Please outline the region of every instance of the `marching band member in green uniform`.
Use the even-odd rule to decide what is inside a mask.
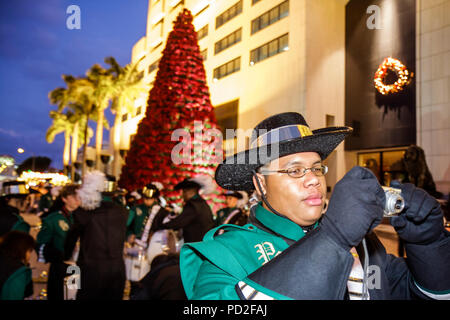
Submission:
[[[237,209],[237,200],[242,199],[242,195],[238,192],[232,191],[228,191],[226,192],[225,193],[225,197],[226,207],[219,209],[216,213],[216,215],[215,222],[217,226],[221,225],[228,215],[233,211]]]
[[[73,215],[73,224],[67,234],[64,248],[65,260],[69,260],[73,254],[78,238],[79,240],[79,252],[76,263],[80,268],[80,286],[76,291],[76,300],[122,300],[126,278],[124,258],[123,256],[128,212],[123,206],[113,201],[111,197],[115,184],[110,184],[103,173],[97,170],[86,173],[78,193],[80,200],[80,207]]]
[[[336,184],[324,215],[326,200],[326,167],[322,162],[353,129],[346,127],[331,127],[311,131],[301,114],[291,112],[275,115],[259,123],[253,132],[250,149],[227,158],[216,170],[215,179],[222,188],[230,190],[256,190],[263,201],[251,208],[248,225],[243,226],[223,225],[209,231],[201,242],[185,244],[181,251],[180,266],[183,285],[189,299],[310,299],[450,299],[450,278],[447,273],[450,262],[450,233],[444,229],[440,204],[424,191],[410,184],[398,185],[406,204],[399,216],[389,218],[397,233],[405,242],[407,259],[388,255],[372,229],[382,221],[386,197],[374,174],[366,168],[354,167]]]
[[[39,191],[41,194],[38,205],[39,212],[41,212],[41,216],[43,217],[47,216],[50,212],[49,211],[52,206],[54,201],[52,196],[51,189],[52,189],[50,185],[44,185],[39,187]]]
[[[21,231],[13,230],[0,237],[0,300],[21,300],[33,294],[32,272],[29,266],[30,257],[35,245],[35,240],[27,233]]]
[[[152,184],[148,184],[142,191],[143,203],[134,207],[130,211],[129,216],[127,222],[127,237],[129,243],[133,243],[136,239],[141,239],[143,231],[151,212],[153,206],[158,203],[158,199],[160,195],[160,192],[156,186]]]
[[[225,192],[226,202],[227,206],[217,211],[216,216],[215,222],[217,226],[221,225],[225,223],[228,224],[245,225],[247,222],[247,217],[245,213],[239,205],[238,202],[244,199],[242,192],[232,191]]]
[[[30,225],[20,216],[20,210],[23,206],[22,204],[30,193],[24,181],[7,181],[3,183],[1,196],[0,199],[0,236],[12,230],[22,231],[28,233],[30,229]]]
[[[66,185],[61,191],[60,196],[64,204],[61,210],[51,213],[42,220],[42,226],[37,236],[37,251],[40,259],[50,263],[49,273],[47,285],[48,300],[64,300],[64,279],[68,265],[64,263],[64,247],[67,233],[73,222],[72,212],[76,210],[80,204],[80,200],[77,194],[78,185]]]

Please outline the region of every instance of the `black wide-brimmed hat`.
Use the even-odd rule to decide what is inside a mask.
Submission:
[[[223,163],[218,166],[215,175],[215,179],[219,186],[228,190],[250,190],[254,189],[252,179],[253,171],[273,160],[292,154],[304,152],[317,152],[322,160],[326,159],[331,152],[354,130],[349,127],[329,127],[315,130],[311,130],[301,114],[293,112],[288,112],[275,115],[268,118],[259,123],[253,130],[250,145],[250,149],[226,158]]]
[[[195,181],[194,181],[190,178],[185,178],[185,179],[177,184],[174,188],[175,190],[194,189],[201,189],[202,185],[201,185]]]

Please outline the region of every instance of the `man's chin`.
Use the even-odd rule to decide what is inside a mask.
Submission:
[[[322,214],[321,210],[310,210],[313,212],[303,212],[298,215],[295,216],[295,219],[290,219],[292,220],[299,225],[304,227],[309,226],[314,224],[321,218]]]

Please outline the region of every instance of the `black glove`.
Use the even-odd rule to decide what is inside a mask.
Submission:
[[[334,241],[346,250],[359,244],[366,234],[368,233],[381,222],[383,215],[383,211],[385,200],[385,194],[374,174],[369,170],[358,166],[351,169],[335,186],[326,212],[322,220],[322,227]]]
[[[395,229],[400,237],[407,242],[417,244],[428,244],[438,240],[443,233],[444,229],[443,222],[443,214],[440,205],[437,200],[422,189],[415,187],[412,183],[402,184],[394,180],[390,185],[395,188],[401,189],[401,194],[405,201],[405,208],[399,216],[391,217],[391,224]]]

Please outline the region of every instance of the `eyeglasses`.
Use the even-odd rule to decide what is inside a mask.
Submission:
[[[279,170],[273,171],[263,170],[259,173],[266,175],[273,173],[281,173],[288,174],[290,177],[295,178],[300,178],[304,177],[310,170],[315,176],[321,176],[325,175],[328,171],[328,167],[324,165],[320,165],[322,166],[310,167],[312,168],[295,167],[289,168],[285,170]]]

